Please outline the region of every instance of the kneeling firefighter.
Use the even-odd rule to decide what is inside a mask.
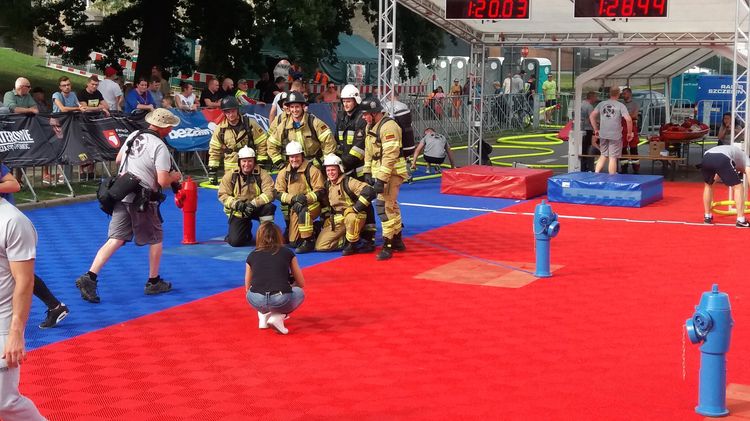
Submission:
[[[287,232],[289,243],[296,247],[296,253],[304,253],[313,251],[315,246],[314,229],[314,222],[320,214],[321,209],[319,201],[324,189],[324,178],[321,171],[305,158],[302,146],[299,142],[291,142],[286,145],[285,151],[289,162],[277,173],[276,184],[277,197],[282,205],[282,211],[286,205],[288,210],[284,217],[287,223]]]
[[[219,201],[224,205],[224,209],[229,218],[229,230],[225,240],[233,247],[249,246],[252,241],[252,220],[267,221],[273,221],[276,207],[272,202],[275,196],[274,183],[269,173],[256,165],[256,154],[252,148],[245,146],[238,153],[239,168],[225,174],[222,178],[218,193]]]
[[[365,224],[367,214],[366,213],[376,195],[374,188],[367,184],[345,174],[342,159],[332,154],[326,156],[323,163],[326,172],[327,180],[325,184],[326,193],[324,197],[325,206],[322,212],[323,224],[315,245],[316,251],[329,251],[343,249],[342,254],[346,256],[359,252],[373,251],[369,244],[360,240],[360,234]]]

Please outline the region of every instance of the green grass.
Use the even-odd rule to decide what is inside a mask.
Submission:
[[[77,91],[81,89],[85,86],[87,78],[45,67],[45,62],[43,58],[34,57],[14,51],[10,49],[0,48],[0,83],[0,96],[6,92],[14,89],[15,80],[20,76],[25,77],[30,80],[32,87],[42,87],[45,91],[48,97],[58,90],[58,78],[64,75],[68,76],[71,80],[73,84],[73,90]]]

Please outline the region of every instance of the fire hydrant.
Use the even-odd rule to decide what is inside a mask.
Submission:
[[[710,292],[704,292],[692,317],[686,321],[686,330],[690,341],[694,344],[703,342],[700,348],[701,352],[701,361],[699,379],[699,402],[695,409],[697,413],[705,416],[718,417],[727,415],[729,411],[726,407],[726,354],[729,348],[733,323],[729,299],[727,293],[719,292],[718,285],[714,284]]]
[[[540,277],[551,277],[550,266],[550,239],[554,237],[558,234],[560,227],[557,214],[553,212],[550,205],[546,203],[546,200],[542,200],[535,208],[534,219],[533,225],[534,229],[536,256],[536,270],[533,276]]]
[[[183,209],[183,244],[197,244],[196,237],[196,222],[197,200],[197,184],[188,176],[186,180],[182,184],[180,189],[176,191],[174,199],[177,207]]]

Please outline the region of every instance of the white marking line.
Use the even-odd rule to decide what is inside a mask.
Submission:
[[[665,220],[646,220],[622,218],[601,217],[597,217],[570,215],[564,215],[558,214],[559,219],[599,220],[621,222],[642,223],[678,224],[693,226],[734,226],[734,224],[723,223],[707,224],[696,222]],[[506,215],[534,216],[534,212],[518,212],[495,210],[484,208],[462,207],[455,206],[435,205],[414,203],[404,202],[400,202],[399,205],[406,206],[418,207],[449,210],[470,211],[482,212]]]

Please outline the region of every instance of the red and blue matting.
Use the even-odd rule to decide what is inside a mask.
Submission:
[[[386,262],[376,262],[372,254],[341,258],[338,253],[316,253],[299,256],[308,283],[306,303],[287,321],[289,336],[257,328],[257,315],[244,300],[243,275],[245,258],[250,249],[234,249],[221,243],[227,224],[213,190],[199,190],[198,246],[182,246],[180,212],[168,201],[162,208],[166,224],[162,276],[173,282],[175,291],[155,297],[142,294],[147,274],[147,249],[127,245],[117,253],[99,276],[100,305],[82,302],[73,280],[86,270],[106,235],[107,218],[93,202],[27,212],[40,232],[37,271],[72,312],[56,329],[37,329],[44,307],[35,299],[27,332],[28,358],[22,369],[22,389],[50,420],[255,420],[454,420],[458,419],[595,420],[696,420],[698,348],[688,342],[683,356],[683,326],[703,292],[715,282],[731,296],[735,324],[728,361],[728,382],[749,384],[750,368],[744,362],[750,336],[749,285],[744,254],[750,230],[735,229],[731,217],[717,217],[718,226],[701,225],[701,184],[667,183],[663,200],[640,209],[551,204],[561,216],[561,233],[552,243],[553,276],[516,289],[462,282],[463,278],[496,277],[498,269],[526,274],[535,257],[531,214],[539,198],[523,202],[438,194],[439,179],[403,186],[401,197],[408,251]],[[456,273],[455,282],[430,279],[425,274],[465,261],[476,263],[473,273]]]

